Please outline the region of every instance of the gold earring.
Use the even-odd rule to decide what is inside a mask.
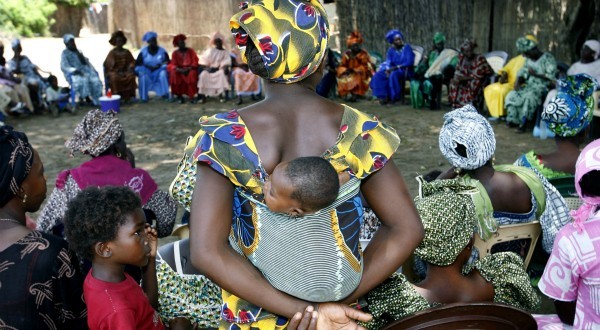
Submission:
[[[26,202],[27,198],[27,194],[24,194],[24,196],[22,202],[24,205]]]
[[[461,168],[455,168],[454,171],[457,175],[460,175],[461,173]]]

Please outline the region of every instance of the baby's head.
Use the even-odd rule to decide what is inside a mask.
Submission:
[[[141,267],[147,265],[150,248],[146,236],[145,225],[146,223],[144,213],[141,208],[141,202],[136,193],[126,186],[108,186],[100,188],[89,187],[80,192],[77,196],[68,203],[68,207],[64,217],[65,232],[66,238],[72,250],[82,257],[96,262],[102,260],[118,264],[129,264]]]
[[[264,189],[264,198],[266,206],[273,212],[285,213],[292,216],[301,216],[315,212],[328,206],[336,200],[339,190],[339,180],[337,172],[329,162],[320,157],[300,157],[291,161],[281,163],[275,167],[274,171],[265,184]]]

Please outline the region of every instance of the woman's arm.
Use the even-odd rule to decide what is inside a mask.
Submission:
[[[348,297],[344,301],[348,303],[353,302],[384,281],[410,256],[421,241],[424,235],[423,227],[411,197],[400,173],[393,161],[389,161],[383,168],[368,177],[363,181],[361,190],[368,203],[381,222],[381,226],[367,247],[363,255],[364,269],[361,281],[357,289]]]
[[[190,250],[192,263],[199,271],[225,290],[271,312],[290,318],[294,316],[296,312],[304,311],[309,303],[290,296],[275,289],[252,264],[230,247],[228,243],[228,237],[231,229],[233,196],[234,188],[228,179],[213,170],[204,163],[199,162],[197,168],[197,176],[193,196],[190,218]]]
[[[554,303],[557,314],[560,320],[564,323],[569,325],[573,325],[576,311],[576,301],[572,301],[568,302],[556,300],[555,299]]]

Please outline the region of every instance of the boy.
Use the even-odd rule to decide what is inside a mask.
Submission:
[[[269,209],[273,212],[285,213],[294,217],[298,217],[308,214],[314,213],[330,205],[336,200],[340,186],[340,180],[336,171],[332,165],[326,160],[320,157],[299,157],[288,162],[284,162],[277,165],[268,179],[265,183],[264,190],[264,202]]]
[[[68,88],[62,88],[58,86],[58,82],[56,76],[50,75],[47,80],[48,80],[49,86],[46,90],[46,100],[48,101],[52,115],[57,116],[61,110],[65,110],[71,113],[74,113],[74,109],[69,102],[70,93]]]
[[[92,267],[84,282],[84,298],[88,308],[88,324],[91,329],[165,329],[153,306],[157,306],[157,284],[155,268],[155,260],[157,245],[157,235],[156,230],[147,226],[139,197],[127,186],[107,186],[101,188],[89,187],[79,193],[69,204],[64,219],[66,237],[72,249],[81,256],[92,261]],[[143,267],[142,289],[124,270],[126,264]]]

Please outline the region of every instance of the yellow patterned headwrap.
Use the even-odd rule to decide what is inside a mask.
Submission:
[[[318,0],[252,0],[247,3],[247,7],[231,18],[230,23],[231,30],[241,54],[243,61],[247,63],[245,51],[249,36],[260,53],[268,73],[268,79],[274,82],[285,83],[292,83],[297,82],[311,75],[319,66],[325,54],[328,42],[329,32],[329,27],[325,10]]]

